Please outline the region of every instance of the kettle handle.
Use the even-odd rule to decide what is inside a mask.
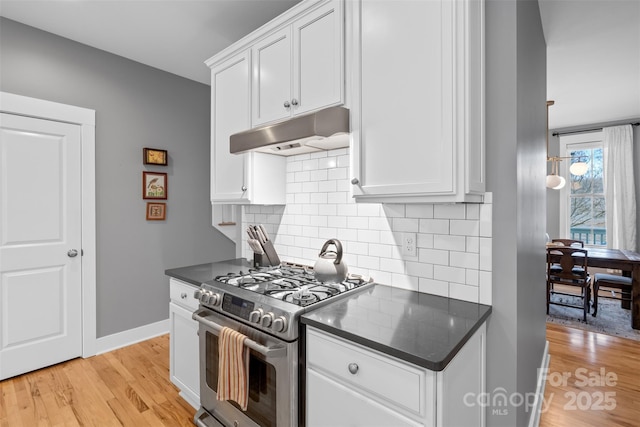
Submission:
[[[337,251],[336,254],[336,259],[334,260],[334,264],[340,264],[342,257],[343,251],[341,243],[338,239],[331,239],[327,241],[326,241],[322,247],[319,255],[321,256],[325,254],[326,253],[328,248],[331,244],[335,245]]]

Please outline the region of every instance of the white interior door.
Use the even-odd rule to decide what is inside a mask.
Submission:
[[[82,227],[81,196],[81,126],[8,114],[0,114],[0,380],[82,355],[82,292],[81,231]]]

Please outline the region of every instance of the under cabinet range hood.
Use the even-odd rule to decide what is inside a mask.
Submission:
[[[235,154],[250,151],[257,151],[265,153],[287,156],[305,153],[335,149],[349,146],[349,109],[339,107],[331,107],[308,114],[295,117],[285,121],[237,133],[230,136],[230,153]]]

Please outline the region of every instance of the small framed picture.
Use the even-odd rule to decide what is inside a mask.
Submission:
[[[143,148],[143,163],[146,164],[156,165],[160,165],[167,166],[167,151],[165,150],[150,148]]]
[[[166,220],[166,203],[154,202],[147,202],[146,211],[146,220]]]
[[[143,171],[142,181],[143,199],[160,199],[167,200],[167,173],[149,172]]]

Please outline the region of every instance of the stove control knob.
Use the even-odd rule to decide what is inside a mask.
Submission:
[[[210,293],[208,297],[208,304],[214,306],[218,305],[220,302],[220,298],[219,294],[214,293]]]
[[[198,289],[198,290],[195,291],[193,297],[198,300],[200,299],[201,292],[202,291]]]
[[[208,302],[209,292],[210,291],[202,290],[201,290],[199,295],[199,299],[202,303],[206,303]]]
[[[274,315],[272,312],[268,312],[262,317],[261,322],[262,326],[265,327],[269,327],[272,325],[274,317]]]
[[[260,323],[263,313],[263,309],[259,308],[249,313],[249,322],[254,323]]]
[[[273,322],[272,329],[276,332],[281,332],[285,331],[287,326],[287,322],[284,316],[280,316],[273,320]]]

